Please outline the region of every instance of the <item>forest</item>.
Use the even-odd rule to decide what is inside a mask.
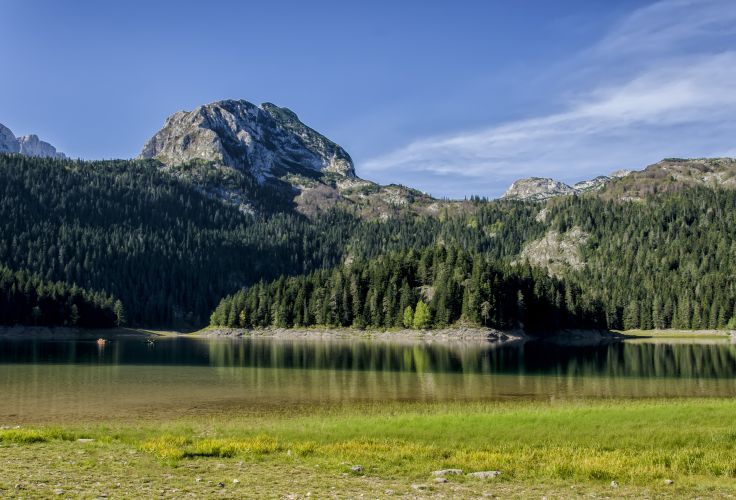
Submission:
[[[23,271],[12,271],[6,267],[0,266],[0,325],[59,326],[97,328],[107,328],[125,324],[125,312],[121,302],[103,293],[95,293],[61,282],[48,282],[33,274]]]
[[[403,326],[408,306],[412,315],[426,306],[429,327],[462,322],[509,327],[547,328],[596,324],[609,328],[720,328],[736,326],[736,192],[722,189],[690,188],[649,196],[639,201],[604,200],[594,195],[563,197],[543,203],[474,198],[462,204],[463,210],[443,210],[429,217],[398,209],[388,217],[364,219],[347,209],[333,209],[309,218],[293,210],[282,198],[259,194],[255,214],[244,213],[201,189],[197,180],[173,175],[154,161],[72,161],[0,155],[0,264],[9,272],[32,276],[36,289],[62,285],[90,298],[105,296],[118,303],[127,325],[191,329],[209,324],[282,325],[328,324],[366,326]],[[521,250],[553,229],[563,234],[577,227],[589,236],[579,249],[585,265],[555,278],[520,261]],[[39,305],[42,315],[16,317],[1,308],[0,323],[73,324],[67,299],[56,293],[58,315]],[[481,292],[471,278],[479,274],[492,279]],[[493,307],[484,313],[474,301],[480,296]],[[13,297],[12,284],[4,280],[3,297]],[[255,299],[264,296],[280,304],[266,307]],[[245,305],[232,317],[232,304],[235,297]],[[339,296],[339,307],[332,305],[322,296]],[[423,257],[432,274],[421,275]],[[292,304],[301,289],[300,307]],[[547,325],[532,324],[543,316]],[[546,219],[537,216],[546,206]]]
[[[562,328],[605,328],[605,315],[600,302],[586,302],[578,289],[550,276],[543,270],[526,265],[512,266],[491,262],[480,253],[439,246],[417,251],[394,252],[371,260],[356,259],[332,270],[320,270],[305,276],[282,278],[269,283],[261,283],[222,299],[211,318],[211,325],[244,328],[329,326],[363,328],[405,328],[422,329],[446,327],[459,322],[508,330],[517,328],[529,331],[552,331]]]

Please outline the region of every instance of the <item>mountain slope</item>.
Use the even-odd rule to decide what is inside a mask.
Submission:
[[[628,175],[606,185],[599,195],[606,199],[629,200],[642,200],[649,196],[680,191],[684,189],[700,186],[713,188],[736,189],[736,159],[730,158],[711,158],[689,159],[669,158],[651,165],[640,171],[635,171]]]
[[[330,267],[352,257],[374,257],[386,251],[426,247],[440,240],[482,250],[495,258],[519,253],[522,240],[539,236],[544,228],[532,219],[538,208],[510,203],[474,204],[472,220],[441,221],[441,217],[426,217],[403,211],[390,218],[364,218],[337,205],[310,219],[290,210],[249,214],[204,192],[196,178],[174,176],[155,160],[90,162],[33,158],[16,155],[0,155],[0,263],[14,270],[27,269],[50,281],[60,281],[111,294],[123,302],[130,325],[183,327],[202,326],[221,297],[255,282]]]

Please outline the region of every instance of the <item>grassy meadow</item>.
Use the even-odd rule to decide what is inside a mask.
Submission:
[[[267,498],[348,497],[529,497],[566,498],[580,496],[732,497],[736,492],[736,402],[729,400],[685,400],[474,403],[358,405],[315,409],[298,415],[270,414],[156,421],[101,422],[63,426],[6,427],[0,430],[0,496],[66,496],[128,498],[159,496],[174,498],[211,496]],[[446,482],[436,482],[432,472],[441,469],[463,469],[464,475],[446,475]],[[502,472],[496,479],[477,479],[466,473],[492,470]]]

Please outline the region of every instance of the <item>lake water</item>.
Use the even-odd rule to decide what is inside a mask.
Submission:
[[[627,342],[591,347],[564,347],[542,342],[503,344],[434,344],[349,341],[195,339],[177,337],[159,339],[151,346],[142,338],[119,338],[99,347],[94,340],[35,340],[0,338],[0,425],[47,421],[73,421],[136,417],[161,417],[216,414],[224,412],[289,412],[306,406],[375,403],[386,401],[490,401],[524,399],[707,397],[736,397],[736,346],[726,342],[706,344],[687,343]]]

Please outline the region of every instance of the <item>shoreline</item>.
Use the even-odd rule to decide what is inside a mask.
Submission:
[[[514,331],[502,331],[489,328],[467,327],[456,327],[431,330],[410,330],[406,329],[386,330],[362,330],[350,328],[286,328],[242,329],[218,327],[210,327],[190,334],[192,336],[210,338],[245,338],[319,340],[361,340],[427,342],[475,342],[492,343],[525,341],[530,338],[526,333],[520,330]]]
[[[190,334],[191,336],[208,338],[255,339],[293,339],[326,341],[333,340],[364,340],[398,342],[439,342],[443,343],[466,342],[501,344],[534,341],[542,341],[564,345],[576,346],[595,345],[625,340],[626,336],[617,332],[602,330],[560,330],[549,336],[542,336],[531,334],[522,330],[503,331],[490,328],[458,326],[433,330],[410,330],[406,329],[384,330],[361,330],[350,328],[282,328],[248,329],[217,327],[210,327]]]
[[[106,329],[94,329],[63,327],[42,327],[17,325],[15,326],[0,326],[0,339],[5,338],[16,339],[31,338],[44,340],[83,339],[95,340],[99,338],[139,338],[158,337],[170,335],[180,335],[180,332],[159,332],[152,330],[122,327]]]
[[[551,342],[562,345],[588,345],[624,341],[731,341],[736,343],[736,330],[684,330],[680,329],[658,330],[600,330],[572,329],[560,330],[547,335],[540,335],[526,332],[520,329],[505,331],[489,328],[469,326],[455,326],[439,329],[418,330],[408,329],[360,329],[340,327],[270,328],[247,329],[243,328],[208,327],[195,331],[156,330],[145,328],[120,327],[108,329],[93,329],[62,327],[14,326],[0,326],[0,338],[13,339],[31,338],[45,340],[81,339],[148,338],[175,337],[206,338],[304,340],[358,340],[424,342],[466,342],[501,343],[535,341]]]

